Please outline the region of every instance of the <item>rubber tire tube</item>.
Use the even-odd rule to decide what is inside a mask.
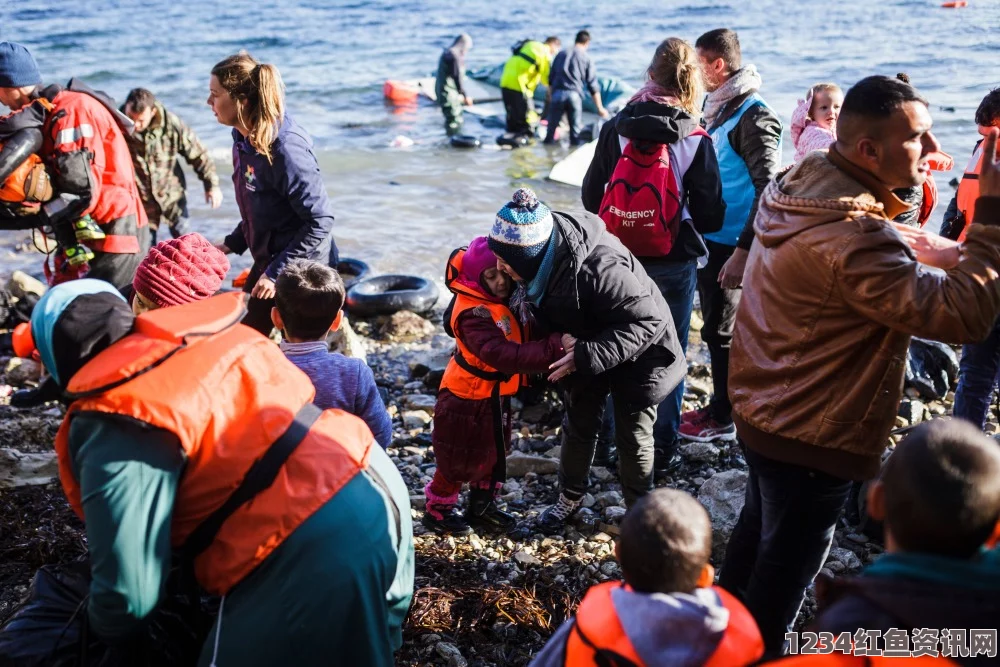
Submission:
[[[367,278],[371,272],[369,265],[361,260],[345,257],[341,257],[338,262],[336,269],[343,279],[346,289]]]
[[[481,146],[481,142],[479,138],[472,135],[456,135],[451,138],[450,142],[453,147],[460,148],[478,148]]]
[[[377,315],[390,315],[403,310],[408,310],[419,314],[431,311],[438,300],[438,289],[435,283],[419,276],[399,275],[384,275],[356,282],[348,291],[346,301],[346,308],[351,315],[357,317],[369,317]]]

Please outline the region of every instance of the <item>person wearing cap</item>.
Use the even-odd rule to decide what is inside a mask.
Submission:
[[[70,504],[86,526],[91,582],[84,610],[90,635],[110,645],[141,646],[146,625],[165,593],[173,556],[191,564],[198,585],[223,599],[212,631],[203,645],[199,665],[327,665],[332,654],[347,665],[392,665],[413,588],[414,567],[409,494],[401,476],[362,420],[341,410],[321,410],[313,404],[314,386],[270,341],[240,322],[246,296],[235,291],[207,298],[220,284],[224,259],[214,259],[196,234],[158,244],[135,278],[139,295],[162,307],[136,316],[121,295],[105,282],[85,278],[53,287],[38,301],[30,325],[43,364],[69,408],[55,441],[61,483]],[[237,491],[257,475],[273,480],[244,496]],[[209,265],[200,272],[183,267],[196,257]],[[232,511],[219,514],[235,495]]]
[[[227,257],[200,233],[190,233],[177,238],[161,242],[152,247],[137,269],[133,284],[135,294],[132,303],[132,309],[136,316],[153,309],[180,305],[209,298],[218,292],[230,267]]]
[[[532,190],[519,189],[497,215],[489,237],[489,248],[498,256],[498,267],[520,283],[512,301],[512,309],[527,308],[545,330],[566,332],[562,342],[568,354],[553,365],[550,380],[563,380],[567,417],[566,437],[560,456],[560,496],[558,502],[545,510],[539,518],[539,528],[555,533],[577,510],[588,487],[588,477],[609,393],[613,397],[620,476],[625,500],[629,506],[653,488],[653,429],[657,406],[678,385],[686,371],[686,363],[666,301],[637,259],[607,230],[602,220],[591,213],[554,212],[537,200]]]
[[[132,132],[133,125],[109,97],[72,78],[65,87],[56,84],[44,86],[35,60],[25,46],[12,42],[0,42],[0,103],[17,112],[4,119],[0,138],[27,129],[43,134],[41,155],[52,177],[53,197],[42,205],[39,212],[27,215],[0,215],[0,229],[52,228],[59,248],[50,282],[54,284],[86,275],[109,282],[124,293],[129,292],[134,272],[149,244],[147,217],[135,183],[135,176],[125,134]]]

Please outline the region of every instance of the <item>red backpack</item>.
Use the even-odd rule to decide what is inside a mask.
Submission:
[[[604,221],[609,232],[615,235],[636,257],[662,257],[670,252],[678,235],[681,219],[682,205],[675,165],[667,144],[653,145],[653,152],[641,152],[630,140],[625,146],[612,174],[600,206],[599,215]],[[701,128],[691,134],[708,136]]]

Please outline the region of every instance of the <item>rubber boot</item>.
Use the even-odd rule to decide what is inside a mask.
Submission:
[[[499,509],[496,503],[496,496],[488,489],[474,488],[470,490],[469,505],[465,513],[465,520],[474,530],[479,531],[502,533],[507,533],[517,527],[517,519],[511,514]]]
[[[461,536],[470,534],[472,529],[463,517],[455,510],[458,493],[447,497],[439,496],[431,491],[430,484],[425,487],[425,494],[427,501],[422,522],[424,526],[440,535],[454,535]]]

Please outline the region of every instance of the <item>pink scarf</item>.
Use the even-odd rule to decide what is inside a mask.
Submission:
[[[675,107],[679,107],[681,102],[672,94],[654,81],[649,80],[630,98],[630,103],[653,102]]]

